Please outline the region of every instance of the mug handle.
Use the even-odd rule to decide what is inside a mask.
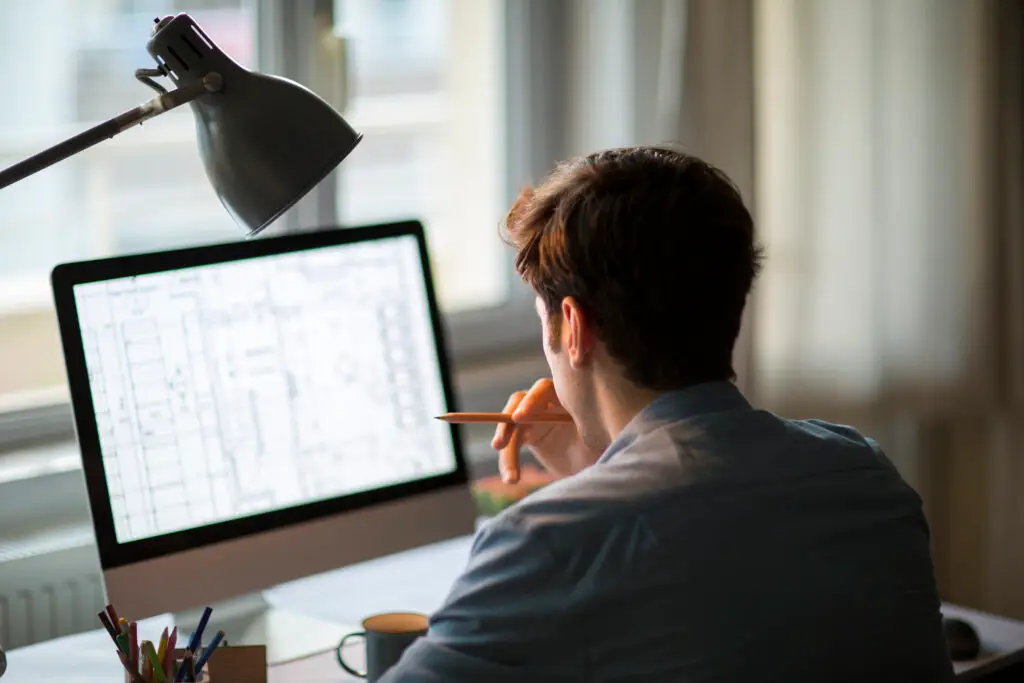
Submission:
[[[336,657],[339,665],[348,673],[359,678],[367,678],[367,673],[355,670],[344,661],[342,651],[346,643],[350,638],[359,637],[365,638],[366,632],[354,632],[348,634],[343,637],[336,648]]]

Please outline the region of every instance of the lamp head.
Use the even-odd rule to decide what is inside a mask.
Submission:
[[[286,79],[257,73],[240,66],[218,48],[189,15],[183,13],[159,20],[146,49],[178,87],[213,80],[220,87],[190,102],[195,117],[198,147],[209,180],[226,210],[253,236],[274,221],[325,178],[355,147],[362,137],[326,102],[304,86]]]

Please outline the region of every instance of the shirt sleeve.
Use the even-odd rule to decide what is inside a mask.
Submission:
[[[444,604],[432,617],[428,633],[407,649],[401,660],[384,675],[380,683],[480,683],[577,681],[581,670],[580,663],[571,661],[582,649],[572,640],[574,631],[564,627],[567,592],[563,586],[565,570],[538,537],[515,515],[504,514],[490,521],[475,537],[466,570],[456,581]]]

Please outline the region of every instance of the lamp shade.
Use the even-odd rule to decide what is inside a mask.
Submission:
[[[220,87],[190,102],[196,120],[198,148],[209,180],[224,207],[252,236],[268,226],[327,176],[351,152],[361,138],[329,104],[304,86],[283,78],[256,73],[237,64],[221,50],[186,13],[161,21],[146,48],[179,88],[217,76]]]

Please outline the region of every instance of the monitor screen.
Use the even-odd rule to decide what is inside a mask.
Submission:
[[[446,402],[419,245],[413,234],[387,237],[75,284],[73,292],[116,542],[122,544],[451,473],[459,467],[451,428],[433,417],[445,411]]]

